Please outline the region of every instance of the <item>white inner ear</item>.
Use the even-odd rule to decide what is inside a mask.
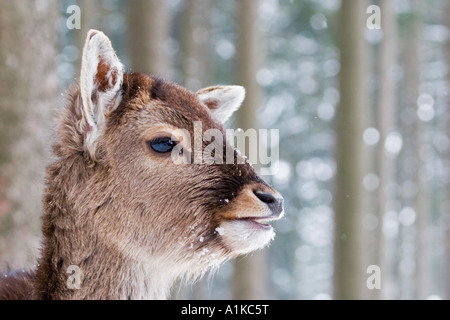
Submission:
[[[245,97],[245,89],[241,86],[217,86],[202,89],[197,92],[199,99],[210,111],[215,119],[220,122],[223,123],[240,107]]]
[[[123,79],[123,67],[116,55],[111,45],[110,41],[102,32],[95,30],[89,30],[83,52],[80,79],[80,87],[83,104],[83,117],[90,127],[86,139],[89,150],[101,132],[106,116],[118,106],[120,101],[120,90]]]

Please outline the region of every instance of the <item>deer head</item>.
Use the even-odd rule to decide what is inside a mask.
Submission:
[[[196,277],[226,260],[264,247],[274,238],[274,230],[268,223],[283,216],[283,201],[281,195],[262,180],[247,161],[238,161],[242,156],[231,146],[232,142],[227,140],[223,124],[242,103],[246,92],[239,86],[218,86],[206,88],[194,93],[175,84],[139,73],[125,73],[108,39],[102,32],[91,30],[88,34],[83,53],[80,83],[71,93],[60,120],[58,140],[54,148],[57,159],[48,169],[47,192],[44,200],[46,212],[43,218],[44,246],[41,272],[37,275],[43,279],[46,273],[65,271],[64,265],[75,264],[83,270],[82,288],[92,280],[90,273],[100,275],[90,267],[96,259],[101,259],[96,268],[108,268],[125,272],[121,266],[110,267],[106,264],[141,265],[146,277],[152,278],[149,286],[161,286],[152,297],[162,297],[172,281],[179,277]],[[180,157],[193,157],[195,123],[201,123],[202,132],[213,129],[224,134],[222,140],[213,141],[224,150],[233,150],[233,163],[211,164],[174,161],[174,148]],[[200,140],[200,147],[203,151],[208,143]]]

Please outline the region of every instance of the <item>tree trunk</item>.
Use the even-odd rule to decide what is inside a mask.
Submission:
[[[140,72],[158,76],[165,77],[169,68],[169,60],[166,51],[166,42],[169,37],[169,14],[166,1],[160,0],[142,1],[144,0],[130,0],[126,2],[128,9],[128,28],[130,57],[131,67],[133,72]]]
[[[56,48],[58,36],[53,26],[59,14],[59,2],[55,0],[41,2],[3,1],[0,13],[0,159],[0,269],[4,269],[6,263],[10,268],[29,267],[35,264],[40,235],[40,217],[42,213],[42,198],[44,183],[45,167],[47,163],[50,149],[49,137],[52,126],[51,115],[57,106],[58,94],[55,59],[57,54]]]
[[[396,46],[397,38],[397,32],[396,19],[394,9],[394,2],[391,0],[381,0],[381,26],[383,33],[383,38],[380,44],[379,57],[379,76],[378,109],[378,127],[380,138],[377,149],[377,162],[379,177],[379,186],[377,190],[378,215],[377,238],[377,247],[376,260],[378,265],[382,271],[381,284],[381,290],[375,290],[378,299],[389,299],[393,298],[390,287],[394,282],[392,278],[392,267],[390,257],[392,257],[392,253],[387,251],[394,246],[392,239],[386,239],[383,233],[383,222],[386,212],[392,210],[394,196],[388,187],[394,180],[394,156],[387,154],[385,147],[386,139],[390,133],[394,132],[395,126],[396,90],[395,70],[397,59],[397,50]]]
[[[363,276],[365,272],[361,261],[362,251],[361,244],[362,240],[361,229],[362,208],[363,150],[362,132],[367,107],[366,66],[366,44],[364,38],[366,5],[365,1],[343,0],[341,4],[339,26],[339,43],[341,68],[339,89],[340,93],[340,102],[337,110],[336,153],[337,171],[335,183],[334,205],[335,215],[335,249],[334,292],[334,299],[360,299],[363,286],[365,282]]]
[[[445,295],[444,297],[448,300],[450,300],[450,203],[447,202],[448,206],[444,215],[444,219],[445,227],[444,225],[445,257],[444,266],[446,271],[445,274]],[[446,8],[444,20],[448,29],[450,29],[450,0],[446,4]],[[450,66],[450,37],[447,40],[446,48],[447,66]],[[447,73],[447,102],[450,106],[450,73]],[[447,164],[446,166],[448,175],[450,172],[450,148],[448,148],[446,156]],[[450,139],[450,116],[447,114],[447,135]],[[448,199],[450,199],[450,181],[447,184],[447,191]]]
[[[244,130],[251,128],[258,130],[258,108],[261,102],[262,91],[256,80],[255,76],[258,70],[261,66],[263,46],[261,30],[259,29],[258,16],[258,0],[237,1],[238,34],[236,80],[237,84],[244,86],[246,90],[246,97],[242,106],[236,116],[236,122],[238,126]],[[266,281],[267,277],[267,249],[263,249],[248,256],[237,259],[234,264],[233,287],[233,299],[264,299],[268,298]]]
[[[106,32],[101,24],[103,20],[102,18],[105,14],[105,10],[100,2],[96,1],[88,0],[79,0],[78,4],[81,10],[81,20],[80,29],[74,29],[70,31],[76,34],[76,45],[79,50],[79,55],[75,65],[76,71],[81,70],[81,64],[82,52],[87,36],[87,32],[91,29],[95,29]]]
[[[186,0],[185,4],[183,17],[182,50],[183,55],[182,58],[183,83],[185,87],[195,91],[210,84],[212,78],[213,72],[211,65],[209,38],[210,23],[208,14],[211,10],[212,4],[211,0]]]
[[[417,190],[415,200],[416,222],[416,244],[416,249],[415,254],[416,258],[415,279],[415,299],[426,299],[430,293],[430,287],[431,283],[430,278],[431,273],[430,264],[430,259],[429,218],[428,189],[426,185],[425,160],[420,151],[423,147],[425,143],[424,124],[416,115],[413,126],[414,130],[414,149],[417,166],[415,172],[415,181]],[[420,93],[421,77],[421,46],[422,22],[420,14],[415,14],[410,19],[408,27],[410,34],[407,41],[409,67],[406,75],[408,79],[408,91],[407,93],[410,98],[410,104],[414,110],[414,114],[417,114],[417,104]],[[420,12],[420,2],[414,2],[416,11]]]

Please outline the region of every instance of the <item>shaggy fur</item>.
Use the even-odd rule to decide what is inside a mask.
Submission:
[[[194,129],[193,121],[201,121],[203,130],[218,129],[225,135],[225,129],[217,119],[227,119],[244,97],[239,89],[222,87],[206,89],[208,103],[202,103],[202,92],[195,93],[161,79],[137,73],[125,74],[119,79],[114,59],[115,54],[105,47],[106,40],[101,38],[101,49],[107,51],[108,61],[96,56],[98,68],[90,85],[75,85],[68,93],[67,102],[61,113],[57,131],[57,140],[53,148],[56,159],[47,169],[42,226],[43,235],[41,255],[36,271],[12,274],[0,278],[0,299],[164,299],[176,278],[194,279],[202,275],[209,269],[218,267],[223,261],[265,246],[274,236],[272,229],[259,228],[257,223],[250,221],[256,218],[272,220],[282,216],[281,209],[276,212],[269,208],[267,201],[257,196],[257,192],[268,192],[281,204],[281,196],[258,177],[250,164],[187,164],[175,165],[168,154],[155,153],[146,143],[157,137],[168,136],[176,129],[186,129],[193,137]],[[72,277],[70,266],[76,266],[80,272],[76,275],[81,283],[78,289],[70,285]],[[215,117],[214,110],[220,109],[221,98],[237,100]],[[102,33],[90,31],[86,46],[94,46],[96,37],[105,37]],[[82,104],[91,99],[91,108],[85,108]],[[88,98],[80,87],[87,92],[94,91]],[[102,94],[107,94],[109,100],[102,99]],[[219,90],[215,97],[211,90]],[[220,90],[232,96],[227,98]]]

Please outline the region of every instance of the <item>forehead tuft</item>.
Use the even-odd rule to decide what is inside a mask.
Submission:
[[[162,119],[171,124],[180,124],[176,120],[184,119],[184,122],[202,121],[203,129],[214,128],[223,129],[223,126],[215,121],[207,109],[199,100],[196,94],[174,83],[166,81],[157,77],[152,77],[145,74],[137,73],[124,74],[123,89],[124,92],[121,105],[122,112],[126,112],[128,108],[139,109],[155,108],[155,117]]]

